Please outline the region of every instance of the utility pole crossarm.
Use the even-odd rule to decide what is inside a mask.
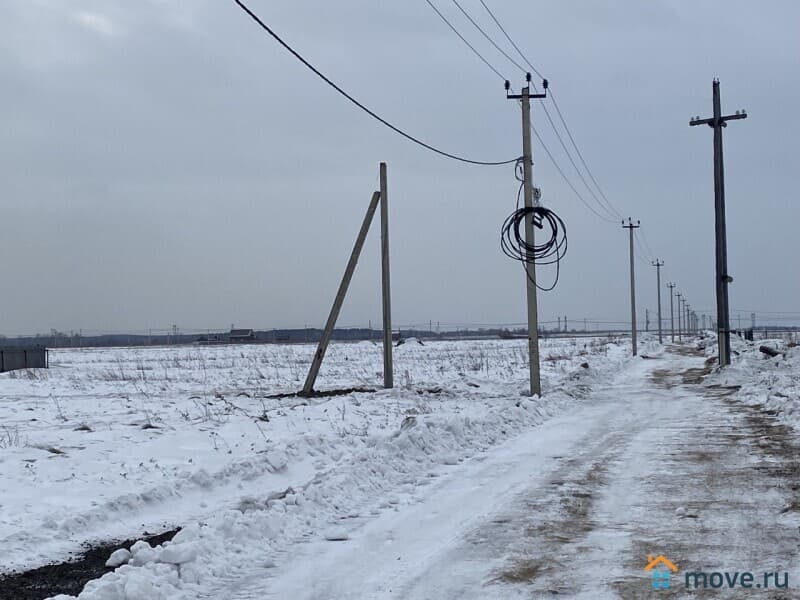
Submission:
[[[719,117],[719,121],[722,127],[726,127],[725,122],[732,120],[747,119],[747,113],[743,111],[737,111],[735,114]],[[689,120],[689,126],[696,126],[705,124],[713,128],[716,120],[713,117],[704,119],[696,118]]]

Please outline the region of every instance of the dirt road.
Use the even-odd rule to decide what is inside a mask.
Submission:
[[[757,407],[742,406],[729,397],[736,390],[703,387],[704,358],[675,350],[659,358],[637,362],[606,388],[594,390],[582,406],[472,460],[456,466],[421,492],[415,503],[364,521],[344,542],[310,540],[300,544],[275,567],[245,568],[223,582],[210,597],[325,599],[358,598],[436,599],[495,598],[750,598],[799,598],[800,459],[797,435]],[[676,565],[677,573],[660,564],[659,591],[653,590],[653,570],[645,572],[648,556],[664,556]],[[686,573],[697,586],[686,587]]]

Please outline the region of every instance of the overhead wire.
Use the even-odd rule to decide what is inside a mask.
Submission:
[[[496,43],[486,32],[461,5],[457,0],[451,0],[459,10],[493,47],[501,53],[504,57],[521,71],[525,72],[526,70]]]
[[[583,170],[578,165],[562,136],[546,104],[542,104],[543,111],[561,147],[579,178],[603,214],[599,212],[586,200],[561,167],[535,127],[531,127],[533,132],[551,162],[567,185],[586,208],[603,221],[610,223],[622,218],[621,214],[608,198],[590,168],[578,145],[550,86],[548,96],[551,100],[557,116],[581,165]],[[521,50],[497,17],[484,0],[479,1],[502,34],[532,71],[544,79],[542,74]],[[635,253],[637,259],[643,266],[650,266],[654,260],[654,254],[645,234],[635,230],[635,242],[639,251]],[[525,71],[523,67],[503,50],[456,0],[452,1],[481,34],[518,69]],[[584,169],[594,187],[590,185],[583,173]],[[533,90],[538,91],[533,83]]]
[[[643,244],[647,251],[647,253],[650,259],[653,260],[655,259],[655,254],[652,249],[648,242],[646,234],[641,230],[637,230],[637,233],[640,237]]]
[[[540,79],[544,79],[544,77],[526,57],[522,52],[490,9],[483,0],[480,0],[481,3],[500,30],[522,58],[531,69]]]
[[[621,214],[606,196],[602,188],[597,181],[585,160],[569,128],[557,102],[555,95],[551,88],[550,93],[550,98],[562,124],[581,162],[590,178],[609,208],[618,218],[622,218]]]
[[[445,157],[462,162],[476,165],[489,166],[497,166],[509,164],[516,162],[517,158],[499,161],[488,161],[476,160],[444,151],[402,130],[367,107],[325,75],[301,55],[285,41],[241,0],[233,0],[245,13],[286,50],[316,75],[341,95],[357,107],[382,124],[408,140],[428,150]]]
[[[560,109],[551,86],[550,85],[549,95],[557,114],[580,161],[603,200],[597,197],[577,166],[561,137],[547,109],[546,105],[542,105],[549,122],[577,173],[597,203],[612,216],[623,218],[607,197],[588,166]],[[478,0],[507,40],[531,70],[544,80],[544,77],[522,51],[484,0]],[[515,65],[519,66],[516,61],[512,61]]]
[[[427,3],[438,16],[487,67],[504,80],[507,78],[496,68],[465,38],[445,15],[435,6],[431,0],[426,0]]]
[[[506,255],[525,264],[526,277],[540,290],[547,291],[554,289],[558,282],[560,274],[560,261],[566,252],[567,242],[565,224],[552,210],[539,206],[520,208],[519,201],[522,183],[517,194],[517,209],[507,218],[501,229],[501,248]],[[523,237],[522,230],[527,218],[533,219],[536,227],[543,228],[546,222],[550,229],[550,236],[545,243],[529,246]],[[528,263],[543,265],[556,264],[556,272],[553,283],[549,286],[542,286],[531,276],[527,267]],[[430,0],[425,0],[439,17],[480,60],[495,73],[500,73],[461,33]],[[596,212],[584,199],[563,171],[535,128],[530,128],[539,141],[551,161],[572,190],[581,201],[600,218],[606,220],[604,216]],[[457,0],[453,0],[454,4],[491,44],[519,69],[524,71],[523,67],[502,50],[461,5]]]
[[[572,182],[566,175],[561,167],[555,159],[539,133],[534,127],[530,127],[532,131],[555,168],[565,182],[582,204],[596,216],[603,221],[610,223],[614,223],[615,221],[604,215],[596,211],[583,197]]]
[[[575,171],[590,194],[601,209],[609,214],[613,221],[615,216],[619,218],[620,217],[611,211],[605,206],[603,204],[589,184],[581,171],[578,167],[571,153],[568,149],[553,120],[545,104],[542,104],[543,111],[569,161],[572,165]]]
[[[565,182],[582,204],[596,216],[602,220],[609,223],[615,222],[613,212],[611,218],[599,212],[589,204],[561,167],[553,154],[547,146],[538,130],[532,125],[531,129],[551,162]],[[499,74],[498,70],[478,51],[440,10],[435,6],[431,0],[425,0],[438,16],[487,67],[491,69],[494,73]],[[517,68],[524,72],[524,68],[504,51],[486,32],[463,7],[457,0],[452,0],[456,6],[480,33]],[[568,150],[544,104],[543,106],[550,124],[559,140],[573,167],[590,193],[594,194]],[[609,212],[596,197],[594,198],[603,211]],[[492,18],[505,33],[501,26],[493,14],[489,11]],[[531,65],[535,73],[542,75]]]

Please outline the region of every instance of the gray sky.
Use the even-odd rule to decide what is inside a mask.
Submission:
[[[61,330],[139,330],[178,324],[181,328],[319,326],[324,320],[377,177],[379,160],[389,162],[394,323],[503,323],[524,321],[524,276],[519,265],[499,252],[499,227],[515,206],[516,184],[512,167],[473,167],[443,159],[400,138],[348,104],[257,28],[231,1],[8,0],[0,26],[0,185],[3,292],[0,331],[10,333]],[[587,162],[618,211],[639,219],[651,252],[666,261],[666,274],[698,309],[714,307],[712,136],[708,128],[688,128],[689,116],[711,114],[711,78],[720,77],[724,112],[746,107],[749,117],[726,128],[725,145],[731,307],[742,310],[799,311],[797,186],[800,90],[800,4],[794,1],[510,1],[485,0],[531,60],[547,77]],[[505,98],[501,80],[474,57],[424,2],[304,1],[279,3],[251,0],[251,7],[313,63],[367,105],[406,130],[445,150],[485,160],[509,159],[521,153],[520,108]],[[623,320],[628,316],[627,238],[619,223],[605,224],[580,204],[535,143],[535,176],[545,203],[566,221],[570,244],[556,291],[540,294],[540,316]],[[344,326],[380,320],[378,236],[372,233],[339,321]],[[447,0],[436,4],[517,88],[524,76],[488,45]],[[655,308],[655,269],[637,261],[639,312]],[[536,104],[532,117],[570,179],[581,185]],[[500,43],[503,39],[477,0],[461,2]]]

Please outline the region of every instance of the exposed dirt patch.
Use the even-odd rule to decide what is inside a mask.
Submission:
[[[711,372],[711,368],[707,366],[700,368],[691,368],[681,373],[682,380],[684,384],[702,384],[703,378]]]
[[[692,356],[696,357],[700,356],[704,356],[704,350],[692,346],[682,345],[668,345],[668,351],[682,356]]]
[[[354,387],[350,388],[334,389],[320,391],[314,390],[307,394],[303,393],[302,391],[268,395],[264,397],[270,399],[281,399],[298,397],[299,398],[323,398],[332,397],[357,393],[373,393],[377,390],[371,388],[361,387]]]
[[[497,576],[495,580],[510,583],[523,583],[532,581],[536,579],[548,568],[546,561],[540,559],[526,558],[522,558],[510,565]]]
[[[657,385],[670,389],[675,385],[676,377],[675,373],[667,369],[655,369],[651,375],[651,381]]]
[[[106,567],[105,563],[112,552],[123,547],[129,547],[141,538],[154,546],[172,539],[179,529],[175,529],[159,534],[133,539],[106,543],[87,547],[86,551],[68,562],[48,565],[31,570],[0,575],[0,600],[40,600],[59,594],[76,595],[80,593],[87,582],[100,577],[113,569]]]
[[[568,593],[568,589],[559,584],[558,580],[568,568],[556,558],[559,549],[565,545],[574,545],[587,536],[596,526],[593,509],[599,489],[605,484],[609,463],[617,458],[619,449],[617,436],[610,436],[600,447],[606,453],[583,455],[565,460],[561,472],[569,476],[550,481],[550,493],[525,502],[528,512],[534,516],[524,530],[526,551],[511,558],[494,574],[493,581],[518,584],[523,583],[530,584],[541,581],[551,594]],[[543,520],[535,515],[550,515]]]

